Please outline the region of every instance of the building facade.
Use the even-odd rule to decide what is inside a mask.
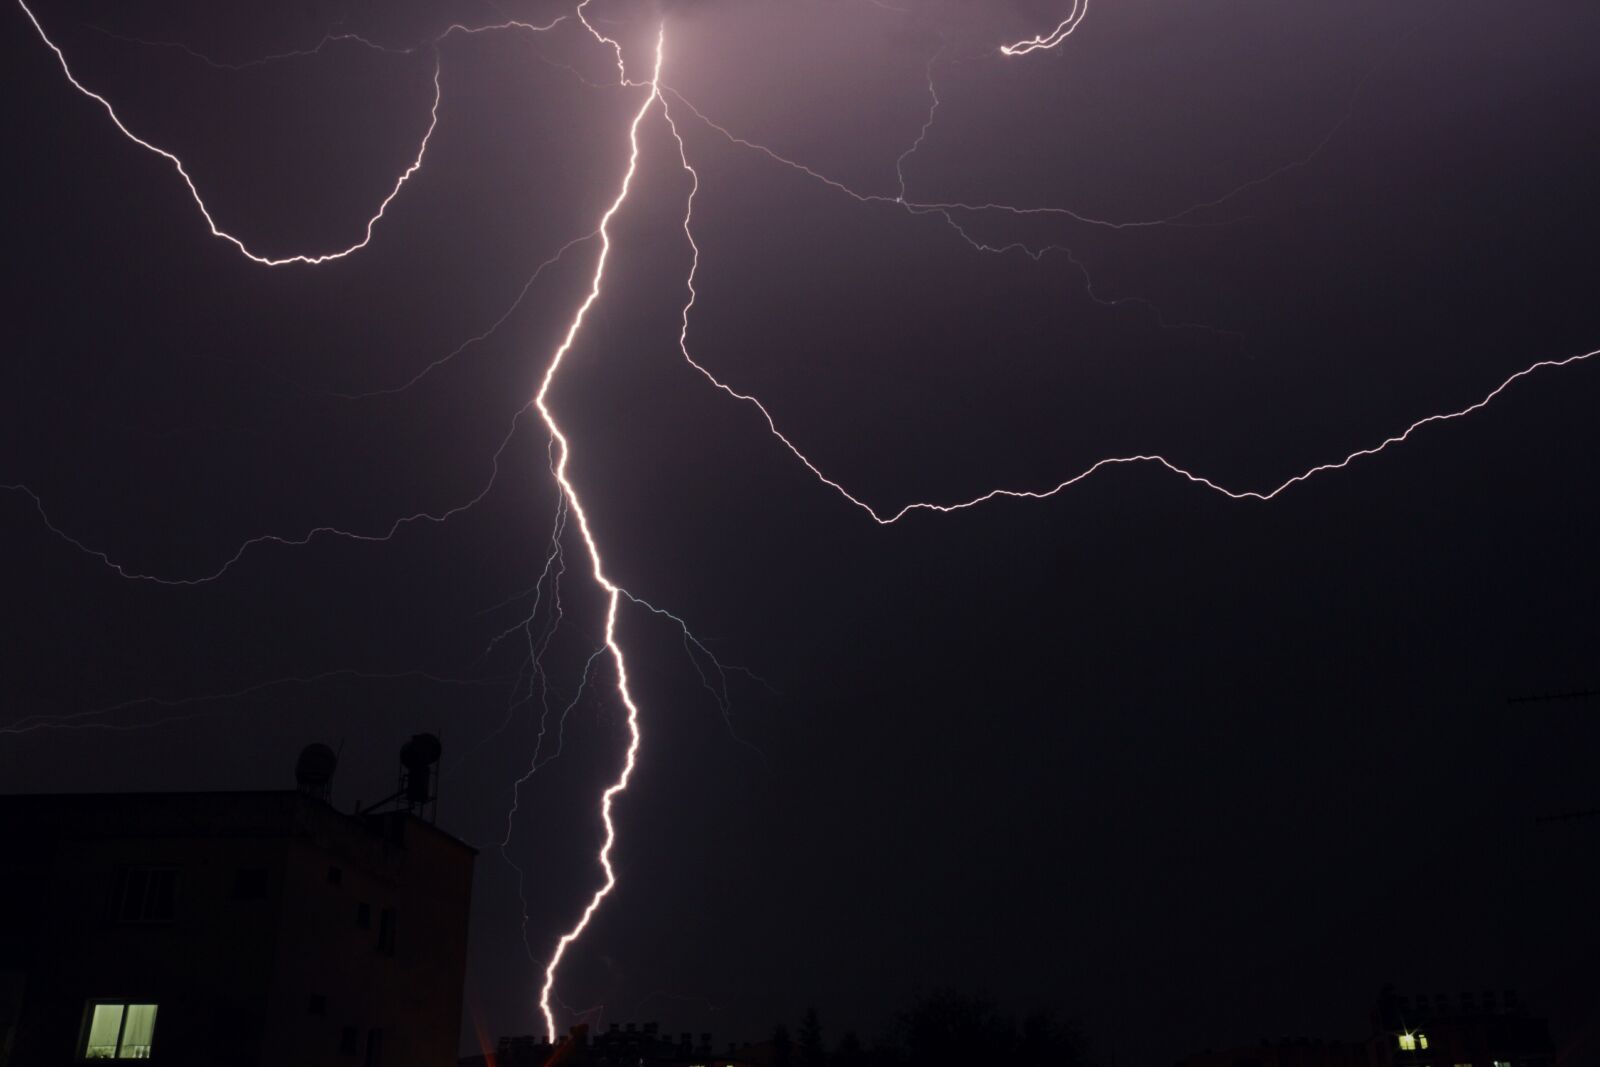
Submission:
[[[0,798],[6,848],[0,867],[0,1043],[0,1067],[49,1067],[101,1059],[144,1059],[177,1067],[441,1067],[456,1062],[474,850],[407,811],[352,816],[303,791],[24,796]]]

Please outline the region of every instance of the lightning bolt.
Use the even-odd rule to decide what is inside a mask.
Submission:
[[[405,47],[388,46],[353,32],[327,33],[313,46],[257,56],[240,62],[222,61],[181,42],[152,40],[118,34],[98,27],[92,27],[98,32],[112,39],[147,47],[177,50],[216,70],[236,72],[269,65],[282,61],[316,56],[331,45],[350,43],[373,51],[393,55],[414,55],[423,49],[437,44],[453,33],[475,34],[501,30],[518,29],[539,33],[548,32],[570,17],[562,14],[543,26],[511,18],[499,23],[477,26],[454,23],[419,44]]]
[[[544,271],[560,262],[567,252],[578,245],[586,243],[599,235],[595,230],[566,243],[534,270],[514,300],[490,326],[459,344],[446,354],[433,360],[404,382],[395,386],[379,387],[360,392],[339,392],[328,394],[338,399],[355,401],[399,394],[415,386],[435,371],[452,361],[469,348],[491,338],[521,306]]]
[[[18,4],[44,43],[55,55],[66,79],[79,92],[100,105],[116,127],[128,140],[170,162],[186,186],[212,235],[231,244],[248,259],[265,266],[300,264],[314,265],[344,258],[368,245],[378,222],[409,179],[419,170],[437,123],[441,93],[438,58],[435,54],[433,77],[434,96],[429,123],[411,163],[401,174],[366,224],[360,240],[344,248],[329,252],[272,257],[252,250],[243,239],[220,228],[183,162],[177,155],[136,135],[124,123],[110,102],[84,85],[73,73],[62,50],[49,36],[25,0],[18,0]]]
[[[234,65],[236,69],[282,59],[315,54],[332,42],[355,41],[377,50],[410,54],[428,46],[434,49],[433,96],[427,127],[410,164],[404,169],[365,224],[361,239],[343,248],[323,253],[301,253],[276,257],[253,251],[241,237],[220,228],[180,156],[138,136],[124,123],[109,100],[88,88],[75,76],[62,49],[50,37],[25,0],[17,2],[43,43],[53,52],[66,79],[78,92],[99,104],[118,130],[130,141],[170,162],[184,183],[212,235],[234,246],[243,256],[263,266],[318,265],[347,257],[369,245],[376,227],[407,182],[420,168],[437,125],[442,93],[437,45],[454,33],[473,34],[514,28],[543,33],[563,22],[565,15],[544,26],[514,20],[478,28],[454,22],[425,44],[408,49],[385,48],[355,34],[328,35],[314,48],[269,56],[250,63]],[[213,66],[226,67],[191,49],[184,49]]]
[[[628,737],[623,768],[616,780],[601,795],[601,816],[606,832],[597,858],[604,873],[604,883],[595,891],[574,926],[561,935],[545,970],[539,1001],[551,1042],[556,1040],[556,1025],[551,1000],[559,966],[570,946],[580,938],[601,905],[618,883],[611,858],[617,835],[612,813],[616,797],[625,792],[634,770],[641,741],[639,709],[630,690],[625,654],[615,634],[622,589],[606,575],[601,554],[580,496],[568,473],[571,445],[548,404],[548,395],[564,360],[577,339],[589,311],[599,299],[611,250],[610,223],[627,200],[639,164],[639,129],[656,103],[666,106],[659,87],[665,37],[664,25],[658,30],[653,70],[646,97],[629,126],[630,155],[618,194],[601,219],[598,228],[601,244],[588,295],[579,306],[561,343],[549,361],[534,403],[558,449],[553,472],[589,556],[593,580],[605,593],[604,643],[616,670],[616,691],[626,710]],[[599,34],[583,17],[581,3],[577,14],[595,37],[616,49],[619,76],[625,85],[637,84],[629,80],[619,44]]]
[[[1433,424],[1458,420],[1483,409],[1517,382],[1541,370],[1568,367],[1600,356],[1600,349],[1556,359],[1540,360],[1510,375],[1478,401],[1460,409],[1424,416],[1373,446],[1357,449],[1337,460],[1316,464],[1268,489],[1234,489],[1159,455],[1143,453],[1103,458],[1051,486],[1032,489],[995,488],[966,500],[949,503],[922,501],[906,504],[895,510],[881,510],[855,494],[824,471],[778,428],[775,418],[757,396],[741,392],[721,380],[689,353],[685,333],[681,350],[684,360],[724,394],[755,407],[770,432],[816,479],[882,526],[893,525],[914,512],[948,513],[967,510],[998,499],[1048,500],[1107,468],[1140,464],[1155,465],[1186,481],[1235,500],[1270,501],[1292,487],[1325,472],[1341,470],[1360,459],[1376,455],[1409,439],[1416,431]]]
[[[573,14],[586,31],[615,55],[618,86],[648,90],[628,126],[629,157],[616,194],[592,232],[565,245],[530,278],[517,303],[543,270],[576,244],[597,238],[600,245],[587,293],[547,361],[535,395],[517,413],[494,456],[491,477],[474,498],[442,512],[421,512],[398,520],[383,534],[362,534],[322,526],[296,539],[272,535],[248,539],[220,568],[201,577],[170,579],[133,571],[54,525],[37,494],[24,485],[0,486],[27,494],[50,531],[126,578],[193,586],[221,578],[254,544],[303,545],[324,534],[366,541],[386,541],[408,524],[421,521],[440,523],[480,502],[494,485],[500,457],[529,408],[537,412],[550,438],[550,471],[561,496],[550,551],[535,589],[535,604],[524,623],[535,682],[548,638],[536,645],[531,628],[548,578],[555,624],[560,622],[559,579],[565,565],[560,538],[574,528],[587,554],[590,574],[605,603],[603,641],[586,662],[577,695],[561,710],[561,724],[583,694],[599,658],[609,657],[615,671],[615,691],[624,708],[628,739],[619,773],[600,795],[599,810],[605,833],[595,859],[604,876],[571,927],[560,935],[544,969],[539,1004],[551,1041],[556,1040],[555,987],[560,965],[619,882],[612,860],[618,837],[613,808],[632,780],[642,743],[641,712],[631,689],[625,652],[616,632],[623,599],[677,622],[692,658],[697,648],[722,672],[722,667],[679,618],[632,594],[610,578],[580,492],[569,474],[572,446],[549,403],[551,389],[602,293],[612,251],[611,224],[630,196],[640,161],[640,130],[658,104],[677,147],[680,164],[691,180],[681,228],[692,253],[678,339],[680,357],[719,391],[756,409],[771,435],[820,482],[881,526],[892,525],[914,512],[950,513],[1004,498],[1045,500],[1109,467],[1148,464],[1231,499],[1269,501],[1301,482],[1383,452],[1428,426],[1463,418],[1486,407],[1517,382],[1542,370],[1568,367],[1600,355],[1600,349],[1534,363],[1508,376],[1474,404],[1420,418],[1378,443],[1314,466],[1267,488],[1231,488],[1160,455],[1143,453],[1100,459],[1053,485],[1031,488],[996,488],[966,500],[912,502],[897,509],[870,504],[820,468],[781,428],[762,400],[723,381],[693,356],[689,340],[701,254],[692,226],[700,182],[668,96],[734,143],[759,151],[861,202],[890,204],[910,214],[936,214],[978,251],[999,252],[1022,246],[992,247],[970,236],[954,218],[954,212],[1065,216],[1083,224],[1115,229],[1175,225],[1200,208],[1213,207],[1281,171],[1206,203],[1163,218],[1129,221],[1097,219],[1063,208],[920,201],[910,199],[904,166],[928,137],[939,103],[929,60],[930,109],[915,142],[895,159],[896,194],[864,194],[717,125],[662,81],[666,27],[658,27],[650,78],[631,79],[620,42],[601,33],[584,14],[590,0],[581,0]],[[344,40],[406,55],[433,46],[433,98],[428,127],[411,162],[367,221],[361,241],[339,250],[274,258],[252,250],[242,238],[220,229],[180,157],[133,134],[107,99],[82,84],[24,0],[17,1],[75,89],[101,106],[124,137],[168,161],[183,180],[212,234],[262,266],[313,265],[339,259],[366,247],[390,203],[421,166],[437,122],[441,94],[438,44],[452,34],[517,29],[545,32],[563,20],[542,27],[513,20],[482,28],[453,24],[426,43],[407,49],[387,48],[352,34],[331,34],[311,48],[232,65],[201,60],[233,69],[317,52]],[[1017,56],[1057,47],[1080,26],[1088,11],[1088,0],[1075,0],[1070,15],[1050,33],[1000,47],[1002,55]],[[516,781],[502,852],[509,843],[520,788],[540,765],[550,707],[547,702],[529,772]],[[397,388],[374,391],[372,395],[405,389],[499,327],[517,304],[486,330]],[[69,725],[72,717],[31,716],[1,733]],[[726,675],[700,676],[726,714]],[[89,719],[112,712],[122,705],[85,714]],[[888,10],[899,10],[880,0],[866,1]]]
[[[635,767],[641,739],[638,707],[629,688],[625,654],[616,636],[617,614],[624,591],[606,576],[602,558],[578,491],[567,474],[572,448],[546,401],[560,366],[576,340],[590,310],[600,295],[611,248],[609,224],[629,196],[639,159],[638,130],[657,101],[665,107],[659,82],[664,44],[664,27],[658,32],[654,68],[648,84],[630,80],[620,44],[598,32],[583,14],[584,2],[576,12],[586,29],[616,54],[619,81],[624,87],[646,85],[650,91],[629,126],[630,156],[620,190],[596,229],[602,243],[588,295],[579,307],[560,346],[551,357],[533,403],[545,423],[557,452],[551,469],[561,491],[563,506],[554,536],[557,547],[546,561],[546,573],[559,557],[559,537],[567,513],[577,520],[577,529],[590,557],[592,577],[606,595],[604,650],[610,654],[617,674],[617,691],[626,709],[629,738],[622,771],[616,781],[601,794],[601,814],[606,836],[597,857],[605,876],[574,926],[560,937],[547,965],[539,1003],[553,1042],[556,1033],[552,1002],[556,974],[567,950],[582,934],[617,881],[611,858],[617,835],[612,813],[615,798],[625,791]],[[48,36],[30,8],[18,2],[45,44],[54,52],[68,81],[80,92],[98,102],[124,136],[170,162],[182,178],[213,235],[229,242],[248,258],[263,265],[318,264],[350,255],[369,243],[375,226],[408,178],[419,169],[436,124],[441,93],[437,53],[434,66],[434,98],[429,126],[414,160],[368,222],[362,241],[335,252],[275,258],[256,253],[241,238],[220,229],[179,156],[138,137],[124,124],[109,101],[78,81],[61,50]],[[397,521],[382,535],[357,534],[331,527],[318,528],[295,540],[272,535],[247,541],[216,571],[199,577],[171,580],[129,570],[111,559],[109,555],[67,535],[50,520],[38,495],[24,485],[7,486],[28,495],[48,528],[117,571],[123,577],[186,585],[208,582],[223,576],[251,545],[267,542],[300,545],[321,534],[385,541],[403,525],[420,519],[441,522],[480,501],[494,484],[494,475],[480,492],[466,503],[440,514],[420,513]],[[540,273],[574,245],[593,237],[594,233],[568,243],[536,270],[510,309],[481,334],[467,341],[396,389],[378,390],[384,394],[407,388],[471,344],[493,333],[519,304]],[[701,648],[719,672],[721,687],[713,687],[697,660],[695,666],[727,717],[726,686],[721,667],[678,617],[639,600],[640,604],[679,623],[686,645]],[[355,40],[369,47],[381,47],[354,35],[330,35],[312,49],[263,58],[260,62],[313,54],[334,41]],[[502,851],[504,855],[517,809],[517,791],[540,765],[537,747],[528,772],[516,782]],[[562,711],[561,724],[581,696],[599,651],[587,661],[578,694]],[[516,419],[493,459],[497,475],[499,457],[516,429]],[[457,24],[444,32],[439,39],[453,32],[482,32]],[[543,744],[548,708],[541,720],[539,747]],[[530,650],[536,672],[542,652]],[[507,29],[510,23],[484,29]]]
[[[722,662],[690,628],[687,622],[675,613],[660,607],[624,590],[625,597],[654,614],[670,620],[678,630],[686,656],[698,675],[702,686],[716,703],[730,737],[737,743],[749,749],[766,762],[765,753],[756,745],[739,734],[734,726],[732,717],[733,705],[729,687],[729,674],[740,674],[762,686],[770,692],[777,692],[766,680],[746,667]]]
[[[320,55],[329,46],[341,44],[354,44],[370,50],[392,55],[412,55],[423,46],[403,47],[386,46],[356,33],[327,33],[313,46],[262,55],[238,62],[230,62],[218,59],[179,41],[155,40],[121,34],[96,26],[95,31],[111,39],[148,48],[176,50],[216,70],[238,72],[274,64],[283,61]]]
[[[1000,48],[1001,54],[1008,56],[1022,56],[1035,51],[1053,49],[1058,46],[1077,30],[1088,11],[1088,0],[1074,0],[1073,8],[1067,19],[1063,21],[1050,33],[1005,45]]]
[[[907,181],[904,168],[907,160],[921,148],[934,124],[941,101],[938,94],[934,78],[934,66],[944,49],[942,48],[929,57],[926,67],[927,86],[930,99],[929,107],[924,121],[917,136],[910,146],[897,157],[895,164],[895,170],[898,183],[898,194],[895,201],[905,205],[908,195]]]
[[[295,536],[272,534],[259,535],[242,542],[229,557],[213,570],[196,576],[174,577],[138,570],[118,561],[106,550],[95,547],[58,526],[47,511],[42,498],[34,489],[24,483],[0,483],[0,488],[27,496],[44,526],[60,540],[95,559],[124,579],[166,586],[199,586],[215,582],[231,571],[252,548],[264,545],[302,547],[324,537],[368,543],[384,543],[390,541],[403,529],[415,524],[441,525],[473,508],[487,497],[498,480],[501,458],[515,435],[521,419],[531,408],[532,404],[524,404],[513,417],[508,431],[491,457],[489,477],[477,492],[461,503],[436,511],[420,511],[393,520],[387,528],[379,532],[354,531],[331,525],[320,526]]]
[[[1510,375],[1475,403],[1456,410],[1424,416],[1373,446],[1353,450],[1340,459],[1316,464],[1268,489],[1234,489],[1155,453],[1102,458],[1052,486],[1030,489],[996,488],[966,500],[948,503],[922,501],[905,504],[896,510],[880,509],[850,491],[842,482],[826,473],[788,436],[781,431],[773,414],[759,398],[730,386],[694,357],[688,343],[690,316],[698,297],[694,283],[700,267],[701,251],[692,232],[693,207],[700,187],[698,176],[689,161],[684,140],[663,99],[663,107],[678,147],[681,165],[693,177],[683,223],[683,231],[693,253],[687,283],[689,298],[683,309],[678,350],[685,362],[721,392],[756,409],[771,435],[820,482],[882,526],[893,525],[913,512],[947,513],[966,510],[1001,498],[1043,500],[1056,496],[1105,468],[1152,463],[1191,483],[1236,500],[1270,501],[1290,488],[1322,473],[1343,469],[1358,460],[1378,454],[1409,439],[1413,433],[1429,425],[1456,420],[1481,411],[1515,383],[1539,371],[1572,366],[1600,355],[1600,349],[1556,359],[1540,360]],[[901,155],[895,165],[902,195],[894,198],[861,194],[798,162],[787,159],[765,147],[740,138],[708,119],[682,96],[669,88],[674,98],[685,104],[694,114],[730,140],[760,152],[862,202],[893,202],[909,208],[920,207],[938,211],[941,205],[914,205],[905,200],[904,160],[922,143],[932,122],[932,109],[912,149]],[[938,97],[934,92],[932,107],[937,109]]]
[[[498,849],[503,861],[515,871],[517,878],[517,891],[522,910],[522,940],[529,959],[537,965],[538,960],[529,938],[530,913],[525,888],[525,871],[513,858],[509,850],[520,806],[521,790],[540,769],[560,755],[564,742],[564,730],[567,719],[586,691],[596,662],[608,650],[603,646],[595,650],[584,662],[578,689],[562,709],[558,720],[555,752],[541,759],[541,755],[546,737],[550,709],[546,701],[541,717],[536,743],[526,771],[512,783],[512,804],[507,812],[505,833],[498,844]]]

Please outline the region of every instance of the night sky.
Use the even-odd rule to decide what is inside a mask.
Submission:
[[[1006,1006],[1054,1005],[1120,1065],[1282,1035],[1358,1037],[1380,984],[1429,993],[1513,987],[1569,1034],[1600,1005],[1597,820],[1539,824],[1538,816],[1599,806],[1600,704],[1509,698],[1600,688],[1599,359],[1530,374],[1480,411],[1261,501],[1234,501],[1149,464],[1110,467],[1047,501],[1006,500],[881,526],[798,464],[752,407],[715,390],[677,351],[691,252],[682,227],[690,184],[658,105],[641,126],[634,191],[614,220],[604,287],[550,394],[610,576],[690,627],[625,602],[619,624],[645,733],[637,774],[617,806],[619,887],[562,967],[560,1023],[660,1019],[664,1028],[757,1038],[814,1003],[829,1032],[879,1033],[919,988],[985,989]],[[628,732],[609,661],[597,659],[604,607],[571,524],[543,582],[558,505],[542,425],[525,409],[595,270],[598,240],[577,244],[617,195],[643,90],[618,88],[614,57],[570,17],[553,31],[437,36],[446,26],[571,14],[559,4],[36,2],[34,11],[86,86],[110,99],[132,131],[182,157],[220,227],[270,257],[353,245],[427,131],[437,53],[441,104],[424,160],[357,254],[318,266],[262,267],[212,235],[172,164],[132,143],[69,81],[12,0],[3,20],[4,357],[0,364],[0,781],[7,791],[282,788],[305,742],[343,746],[334,799],[344,809],[393,791],[399,743],[420,729],[444,736],[440,825],[478,847],[466,1033],[535,1033],[543,961],[600,880],[598,794],[619,770]],[[760,397],[783,432],[832,478],[880,511],[1057,483],[1107,456],[1154,453],[1234,489],[1262,489],[1484,396],[1519,369],[1600,346],[1600,120],[1594,3],[1100,0],[1060,48],[1007,59],[996,48],[1059,22],[1064,0],[638,3],[593,0],[595,26],[619,37],[636,78],[664,16],[666,96],[700,180],[692,227],[701,253],[688,347],[724,383]],[[868,196],[897,196],[896,164],[928,119],[930,68],[941,103],[923,144],[903,162],[908,200],[1062,207],[1131,228],[993,211],[950,214],[975,243],[1053,251],[977,252],[942,216],[854,198],[721,135],[684,107]],[[230,69],[333,33],[363,34],[306,56]]]

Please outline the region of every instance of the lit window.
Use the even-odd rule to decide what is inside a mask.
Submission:
[[[1425,1034],[1419,1033],[1415,1036],[1417,1037],[1418,1048],[1424,1050],[1428,1049],[1429,1045],[1428,1040]]]
[[[158,1006],[154,1004],[102,1003],[92,1004],[84,1041],[83,1058],[88,1060],[103,1059],[150,1059]]]
[[[1416,1035],[1408,1033],[1401,1033],[1398,1037],[1399,1049],[1406,1051],[1414,1051],[1418,1048]]]

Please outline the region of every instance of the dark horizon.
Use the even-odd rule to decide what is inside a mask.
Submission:
[[[1549,820],[1596,807],[1600,510],[1594,500],[1600,358],[1517,372],[1595,351],[1600,107],[1592,56],[1600,8],[1431,3],[1301,7],[1099,2],[1058,46],[1009,58],[998,47],[1052,29],[1073,5],[1041,1],[592,2],[639,78],[664,23],[663,92],[638,125],[638,171],[612,223],[604,284],[547,396],[572,447],[569,473],[621,598],[617,618],[643,734],[636,775],[616,803],[618,888],[560,964],[558,1026],[586,1011],[744,1040],[817,1007],[829,1033],[881,1034],[919,989],[986,990],[1008,1013],[1047,1003],[1124,1063],[1157,1064],[1282,1033],[1358,1037],[1376,990],[1518,989],[1561,1037],[1597,1019],[1596,819]],[[0,668],[0,779],[7,793],[291,788],[295,753],[314,740],[340,749],[339,810],[390,792],[399,744],[421,730],[443,736],[439,825],[477,849],[463,1036],[541,1033],[541,972],[601,881],[599,795],[619,772],[630,734],[585,545],[552,477],[548,435],[528,405],[593,279],[597,223],[617,195],[646,89],[617,87],[614,57],[558,2],[320,3],[234,12],[187,0],[140,9],[94,0],[27,0],[73,70],[136,134],[179,155],[219,226],[266,259],[347,248],[426,145],[359,251],[320,265],[263,266],[212,234],[172,163],[132,142],[72,83],[17,1],[5,5],[9,345],[0,386],[0,523],[8,640]],[[1261,499],[1236,499],[1152,461],[1111,464],[1045,500],[999,499],[947,514],[902,507],[1053,487],[1106,459],[1150,455],[1231,491],[1262,491],[1493,395],[1493,402]],[[849,498],[801,464],[755,410],[705,377],[759,398],[778,429]],[[548,32],[444,30],[564,17]],[[927,207],[956,203],[1068,208],[1073,215]],[[694,298],[685,359],[678,342],[695,248]],[[848,186],[843,193],[716,128]]]

